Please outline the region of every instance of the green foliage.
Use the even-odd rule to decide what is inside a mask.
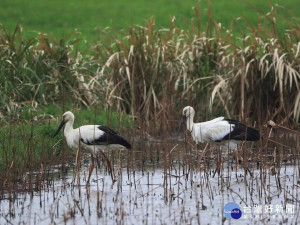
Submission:
[[[16,178],[21,175],[25,172],[36,168],[42,163],[46,166],[55,156],[56,158],[55,149],[61,150],[62,146],[60,145],[55,145],[59,138],[52,138],[54,126],[49,124],[41,124],[36,122],[26,123],[16,121],[8,126],[2,127],[0,131],[0,142],[1,146],[0,157],[0,164],[2,168],[0,172],[1,175],[7,171],[10,171],[10,175],[12,175]],[[11,169],[11,164],[13,166]]]
[[[170,1],[164,0],[142,1],[129,0],[119,1],[108,1],[88,0],[84,1],[72,0],[67,0],[63,1],[57,0],[47,1],[33,0],[29,1],[13,0],[2,0],[0,10],[0,22],[11,31],[14,29],[17,24],[22,24],[27,32],[26,36],[30,37],[39,32],[46,33],[59,39],[68,35],[76,30],[81,31],[81,37],[90,41],[96,41],[99,37],[96,27],[103,28],[110,27],[113,33],[121,29],[126,29],[131,25],[142,24],[150,18],[154,16],[157,28],[168,27],[169,23],[171,17],[175,16],[177,26],[181,29],[186,29],[189,25],[191,19],[196,19],[192,9],[198,2],[194,0],[186,0],[188,1],[174,0]],[[244,18],[251,24],[255,26],[257,23],[257,17],[260,13],[250,7],[243,1],[235,0],[229,2],[226,0],[210,0],[212,1],[200,1],[200,10],[202,31],[206,30],[206,24],[209,20],[208,14],[211,13],[214,19],[219,23],[228,28],[234,20],[234,28],[237,33],[243,32],[248,33],[249,27],[247,24],[236,21],[237,18]],[[291,10],[295,16],[300,14],[300,8],[297,0],[288,0],[284,1],[276,0],[272,0],[273,5],[279,4]],[[269,1],[251,0],[250,4],[264,13],[270,11]],[[280,30],[284,30],[287,28],[285,19],[290,16],[284,8],[279,7],[280,16],[278,19]],[[209,12],[209,2],[211,5],[211,12]]]
[[[0,32],[0,92],[1,98],[0,103],[0,108],[4,116],[9,114],[10,115],[24,106],[36,107],[40,104],[44,105],[60,101],[64,104],[70,102],[80,104],[87,106],[91,98],[95,101],[104,101],[101,98],[101,84],[93,85],[93,89],[87,85],[86,80],[95,75],[96,71],[95,62],[84,60],[78,49],[78,40],[69,38],[71,40],[62,39],[55,41],[41,34],[36,38],[27,39],[23,37],[21,26],[17,26],[14,32],[10,33],[2,25]],[[61,97],[63,92],[63,99]]]

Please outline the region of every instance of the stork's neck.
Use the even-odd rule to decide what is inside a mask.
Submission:
[[[187,126],[187,128],[191,133],[193,130],[194,125],[193,118],[193,117],[188,117],[186,122]]]
[[[64,132],[65,136],[73,131],[73,125],[74,121],[73,120],[69,120],[65,125]]]

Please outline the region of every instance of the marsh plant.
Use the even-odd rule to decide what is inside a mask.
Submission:
[[[116,110],[130,114],[142,121],[151,121],[159,117],[163,106],[167,106],[169,118],[175,118],[179,109],[189,103],[200,109],[204,117],[217,114],[237,117],[242,120],[250,117],[262,123],[270,119],[286,122],[299,120],[300,113],[299,70],[299,55],[300,51],[298,21],[292,16],[288,24],[290,28],[286,30],[277,30],[277,6],[272,6],[266,15],[255,8],[259,16],[256,25],[251,24],[243,17],[232,23],[247,24],[245,33],[233,33],[232,28],[226,28],[213,19],[210,8],[208,10],[208,22],[203,26],[198,7],[194,7],[195,16],[185,31],[176,27],[176,17],[171,18],[169,28],[156,28],[154,19],[150,19],[145,26],[135,26],[115,35],[105,29],[101,34],[103,39],[85,50],[75,34],[56,41],[41,33],[35,38],[25,38],[20,24],[11,34],[2,25],[0,35],[1,107],[2,115],[12,110],[15,106],[61,103],[69,99],[79,105],[86,107],[93,105],[113,106]]]
[[[40,105],[63,104],[65,99],[72,99],[68,102],[76,103],[87,107],[93,104],[102,97],[95,96],[101,96],[102,88],[97,85],[97,95],[93,95],[94,101],[90,99],[91,93],[94,91],[89,89],[86,84],[86,80],[90,80],[95,74],[96,70],[92,70],[93,65],[89,58],[83,58],[82,53],[78,51],[78,45],[79,39],[75,38],[66,37],[59,40],[54,40],[48,36],[40,33],[37,38],[25,38],[23,32],[21,25],[18,25],[12,33],[8,32],[4,26],[1,26],[0,35],[0,70],[1,118],[5,119],[4,115],[13,115],[14,112],[20,113],[20,109],[25,106],[35,108]]]
[[[299,82],[300,78],[299,69],[299,54],[300,48],[298,23],[291,14],[292,19],[289,23],[290,29],[282,31],[277,29],[277,6],[272,6],[269,13],[265,14],[256,9],[260,15],[256,25],[249,24],[245,18],[241,18],[235,23],[246,23],[248,27],[248,34],[238,34],[234,33],[213,20],[209,10],[209,21],[205,27],[201,26],[201,20],[198,7],[194,9],[196,17],[192,22],[188,30],[181,30],[176,27],[175,18],[171,20],[169,28],[155,29],[155,20],[149,20],[146,26],[131,27],[128,33],[122,38],[111,38],[112,42],[108,45],[98,43],[95,48],[100,60],[105,53],[107,59],[103,64],[98,77],[104,78],[106,82],[107,98],[110,104],[116,104],[118,109],[134,115],[147,121],[157,118],[163,106],[167,104],[169,112],[178,112],[187,102],[212,114],[220,114],[237,117],[242,120],[249,118],[262,122],[272,119],[282,122],[299,121],[300,111]]]

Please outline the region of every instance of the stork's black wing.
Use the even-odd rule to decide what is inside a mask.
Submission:
[[[90,141],[85,140],[81,138],[81,141],[86,144],[89,145],[105,145],[118,144],[123,146],[129,149],[131,148],[131,144],[124,138],[120,136],[117,132],[110,128],[105,126],[98,126],[97,128],[102,131],[103,131],[103,133],[95,139]]]
[[[243,141],[258,141],[260,137],[259,132],[259,131],[251,127],[248,127],[245,125],[236,120],[230,119],[223,119],[225,120],[230,124],[234,125],[234,126],[231,132],[224,137],[223,140],[227,140],[231,139]]]
[[[106,126],[99,126],[98,129],[104,131],[105,133],[112,134],[118,134],[116,131]]]

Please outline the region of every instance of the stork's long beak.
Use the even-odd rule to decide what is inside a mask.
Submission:
[[[187,118],[186,115],[182,115],[180,123],[177,131],[178,131],[178,135],[180,131],[181,131],[183,123],[185,122]]]
[[[62,120],[57,130],[53,136],[54,137],[57,135],[66,122],[63,120]]]

